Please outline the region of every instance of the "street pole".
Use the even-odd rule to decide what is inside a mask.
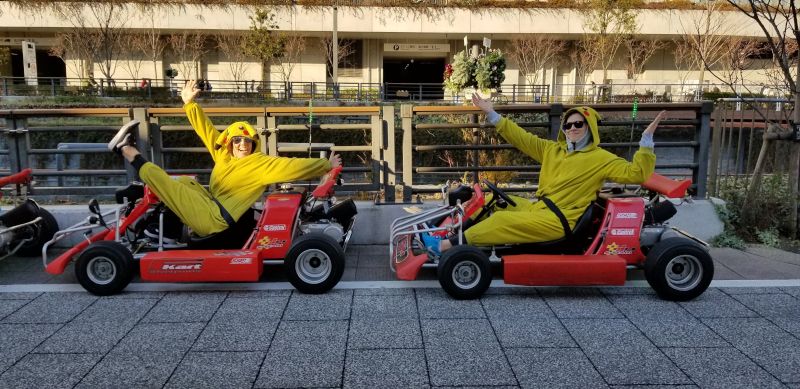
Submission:
[[[338,83],[338,19],[338,8],[336,3],[334,3],[333,12],[333,22],[332,45],[332,81],[334,85]]]

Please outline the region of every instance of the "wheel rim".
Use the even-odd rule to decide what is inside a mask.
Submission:
[[[668,262],[665,271],[666,280],[671,288],[681,291],[687,291],[693,289],[699,284],[702,277],[703,271],[701,264],[698,258],[692,255],[681,255],[673,258]]]
[[[476,286],[480,282],[481,276],[481,270],[476,263],[469,261],[462,261],[455,265],[452,271],[452,280],[456,286],[462,289],[470,289]]]
[[[301,253],[295,263],[295,268],[297,276],[304,282],[310,284],[318,284],[326,280],[330,275],[332,271],[332,262],[329,255],[322,250],[314,249],[310,249]]]
[[[87,275],[92,282],[99,285],[105,285],[111,283],[114,279],[117,273],[116,267],[113,261],[107,257],[99,256],[100,257],[95,257],[90,260],[87,266]]]

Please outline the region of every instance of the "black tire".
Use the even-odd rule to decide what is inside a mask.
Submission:
[[[135,272],[136,264],[130,251],[122,244],[112,241],[100,241],[90,244],[80,255],[75,266],[76,276],[80,284],[90,293],[100,296],[106,296],[115,294],[123,290],[131,281]]]
[[[57,221],[51,213],[40,207],[37,214],[42,218],[40,222],[29,227],[33,230],[33,239],[30,241],[22,245],[16,254],[20,256],[42,256],[42,248],[46,242],[52,239],[54,235],[59,229]]]
[[[345,264],[345,255],[340,245],[332,238],[321,233],[312,233],[298,237],[288,251],[285,261],[285,270],[287,278],[298,291],[309,294],[319,294],[327,292],[337,284],[343,275]]]
[[[492,279],[489,257],[482,251],[474,246],[460,245],[452,248],[444,253],[437,268],[437,274],[441,287],[452,297],[459,300],[479,298],[488,288]]]
[[[687,301],[695,298],[704,292],[709,286],[714,274],[714,266],[713,261],[706,249],[688,238],[674,237],[656,243],[648,253],[645,261],[644,270],[647,281],[662,299],[673,301]]]

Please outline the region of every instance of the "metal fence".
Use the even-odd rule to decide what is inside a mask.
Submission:
[[[516,190],[534,190],[539,167],[526,155],[513,165],[480,159],[497,151],[516,152],[512,146],[483,135],[494,133],[492,126],[485,123],[474,106],[427,106],[404,104],[397,109],[393,106],[341,107],[267,107],[205,108],[206,113],[221,129],[233,120],[250,120],[263,134],[262,151],[270,155],[302,156],[333,151],[342,153],[346,162],[344,192],[366,192],[390,202],[395,200],[395,193],[402,193],[403,201],[411,201],[414,194],[434,191],[445,180],[453,178],[477,179],[478,175],[513,171]],[[122,123],[134,118],[140,121],[137,146],[151,160],[172,174],[196,174],[205,183],[213,162],[191,130],[183,110],[178,108],[117,108],[107,109],[0,110],[0,175],[31,167],[38,182],[32,193],[39,195],[63,196],[109,195],[117,187],[135,178],[134,172],[117,156],[105,151],[104,143]],[[712,103],[640,104],[638,120],[630,120],[630,104],[611,104],[594,106],[604,116],[600,136],[615,138],[600,145],[628,159],[638,147],[639,134],[658,110],[667,109],[671,112],[657,132],[657,153],[674,149],[673,158],[658,159],[657,170],[666,175],[693,178],[696,196],[706,195],[706,174]],[[496,109],[542,137],[555,139],[561,115],[570,105],[498,105]],[[81,144],[90,139],[103,139],[99,146]],[[442,138],[438,135],[450,131],[451,138]]]

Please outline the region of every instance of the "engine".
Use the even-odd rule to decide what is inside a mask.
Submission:
[[[322,220],[300,224],[300,230],[305,234],[317,232],[318,233],[323,233],[331,237],[337,242],[341,243],[344,239],[345,235],[345,230],[339,223]]]

